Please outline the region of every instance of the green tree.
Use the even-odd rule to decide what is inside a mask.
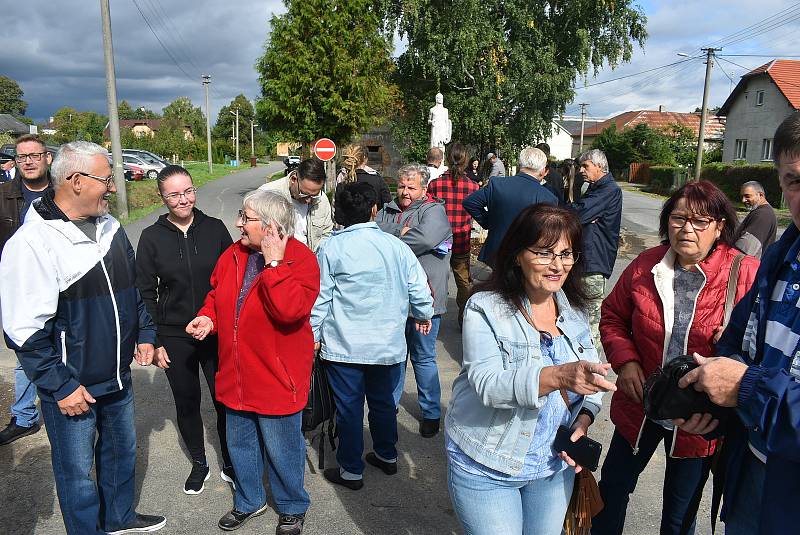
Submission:
[[[271,33],[263,55],[256,63],[262,89],[262,96],[256,105],[259,122],[296,140],[306,144],[320,137],[329,137],[340,143],[348,142],[356,134],[379,122],[391,112],[396,92],[388,78],[393,69],[391,58],[391,33],[382,31],[382,11],[374,0],[285,0],[287,13],[271,18]]]
[[[124,120],[135,119],[135,113],[128,102],[126,100],[122,100],[118,105],[118,116],[120,120]]]
[[[250,130],[251,120],[255,120],[255,110],[251,102],[241,93],[233,99],[231,103],[221,108],[215,125],[212,131],[212,138],[222,141],[226,141],[232,153],[236,153],[231,137],[233,133],[236,118],[233,112],[238,108],[239,112],[239,120],[240,154],[249,154],[250,138]]]
[[[21,116],[25,114],[27,107],[27,103],[22,99],[24,92],[16,81],[8,77],[0,75],[0,112],[17,116]]]
[[[64,143],[77,140],[84,140],[102,144],[104,140],[103,132],[108,121],[107,117],[94,112],[80,112],[71,107],[61,107],[54,115],[53,125],[57,131],[52,137],[52,140],[57,143]]]
[[[185,125],[190,127],[195,138],[205,136],[206,132],[205,126],[206,122],[205,117],[200,107],[194,107],[191,101],[188,97],[179,97],[163,108],[163,120],[172,121],[173,125],[181,128]]]
[[[605,64],[613,66],[630,60],[634,43],[642,44],[646,38],[645,17],[639,8],[633,7],[633,0],[602,0],[591,2],[584,0],[465,0],[383,0],[389,20],[396,21],[399,33],[408,40],[408,48],[398,59],[398,81],[406,107],[393,124],[409,123],[405,130],[428,131],[427,110],[433,105],[435,93],[442,92],[453,123],[453,139],[478,147],[482,153],[489,148],[499,148],[501,154],[546,137],[552,117],[562,114],[574,97],[575,80],[597,72]]]

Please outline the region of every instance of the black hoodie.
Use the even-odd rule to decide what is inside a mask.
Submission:
[[[160,335],[189,337],[184,328],[195,317],[211,287],[210,277],[218,258],[233,243],[230,235],[222,220],[207,216],[200,209],[194,208],[194,219],[185,234],[163,215],[153,224],[142,232],[136,253],[137,286]]]

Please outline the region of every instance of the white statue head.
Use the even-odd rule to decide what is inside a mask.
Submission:
[[[437,93],[435,97],[435,100],[436,104],[443,104],[443,96],[441,93]]]

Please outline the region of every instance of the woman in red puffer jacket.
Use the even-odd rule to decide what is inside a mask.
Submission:
[[[714,451],[715,442],[679,431],[670,421],[653,421],[645,417],[642,397],[644,382],[654,371],[680,355],[696,353],[705,356],[715,355],[714,344],[722,333],[727,287],[733,262],[740,252],[732,247],[738,221],[735,210],[725,194],[708,181],[686,183],[665,202],[660,217],[660,233],[666,244],[642,252],[626,269],[602,306],[600,332],[605,354],[618,376],[617,389],[612,398],[611,418],[616,427],[601,473],[600,490],[606,507],[593,521],[592,535],[622,534],[628,501],[640,473],[646,466],[658,445],[663,441],[667,455],[660,535],[680,533],[684,518],[689,514],[692,525],[697,511],[690,511],[690,502],[698,487],[703,484],[704,464]],[[746,255],[741,261],[735,295],[737,303],[749,289],[757,272],[758,260]]]

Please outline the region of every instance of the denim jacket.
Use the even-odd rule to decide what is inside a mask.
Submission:
[[[423,268],[410,248],[397,238],[380,230],[375,222],[354,225],[337,231],[321,245],[318,254],[321,278],[320,292],[311,314],[311,324],[316,341],[322,341],[321,357],[326,360],[345,363],[389,365],[405,362],[407,353],[405,334],[406,321],[409,315],[418,319],[430,319],[433,314],[433,300]]]
[[[463,329],[463,361],[462,370],[454,382],[452,396],[445,423],[447,433],[463,452],[482,465],[509,475],[520,474],[536,428],[538,411],[547,400],[547,396],[539,396],[539,374],[543,367],[539,333],[528,323],[520,312],[511,308],[498,294],[491,292],[479,292],[471,297],[466,305]],[[563,292],[559,291],[555,296],[560,314],[557,323],[572,348],[569,360],[599,361],[585,316],[572,308]],[[582,397],[571,409],[574,415],[582,406],[595,414],[600,410],[602,393]]]

